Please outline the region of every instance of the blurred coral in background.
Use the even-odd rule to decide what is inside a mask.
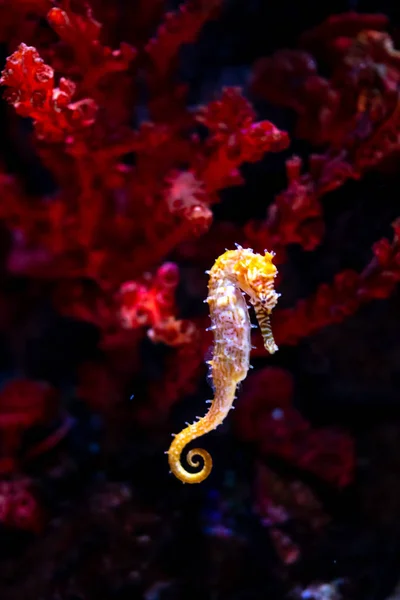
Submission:
[[[325,8],[300,18],[298,4],[287,0],[280,7],[232,0],[188,0],[181,4],[159,0],[92,0],[2,0],[0,7],[2,74],[0,185],[1,250],[0,255],[0,522],[3,541],[0,562],[0,600],[183,599],[386,598],[398,583],[400,514],[399,325],[400,237],[399,203],[400,89],[399,11],[367,4]],[[205,411],[211,393],[206,366],[213,349],[206,304],[207,274],[216,257],[236,243],[259,252],[274,250],[279,271],[277,288],[283,295],[271,321],[280,352],[267,357],[259,331],[254,330],[253,370],[239,389],[235,412],[203,445],[213,448],[214,472],[201,486],[183,486],[169,475],[165,454],[172,432]]]

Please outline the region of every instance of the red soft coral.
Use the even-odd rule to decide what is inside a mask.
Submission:
[[[354,467],[354,446],[351,437],[346,433],[327,428],[315,430],[292,405],[294,389],[294,382],[289,372],[279,368],[267,367],[248,377],[243,386],[241,397],[235,416],[235,422],[239,435],[247,441],[255,443],[264,456],[275,455],[296,466],[312,473],[332,484],[339,487],[345,486],[351,481]]]

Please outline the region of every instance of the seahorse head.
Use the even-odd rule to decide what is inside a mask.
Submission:
[[[265,251],[264,255],[258,254],[249,249],[242,250],[240,258],[236,263],[234,269],[239,285],[243,291],[249,295],[251,303],[261,305],[269,312],[273,309],[277,302],[279,296],[274,289],[274,280],[277,274],[277,268],[273,263],[274,253]]]

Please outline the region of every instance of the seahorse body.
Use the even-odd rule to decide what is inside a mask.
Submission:
[[[204,463],[200,471],[191,474],[181,464],[181,454],[188,443],[214,429],[223,422],[233,404],[237,384],[248,376],[251,342],[250,336],[251,324],[247,307],[243,292],[247,294],[255,308],[258,321],[262,330],[266,349],[272,353],[277,350],[269,323],[269,315],[278,298],[273,285],[277,270],[272,261],[274,254],[266,252],[264,256],[255,253],[251,250],[238,247],[237,250],[227,251],[217,259],[210,272],[207,301],[209,306],[214,336],[214,344],[213,359],[209,361],[215,393],[210,409],[205,416],[187,427],[176,435],[167,453],[171,472],[184,483],[199,483],[208,477],[212,468],[212,458],[206,450],[197,448],[189,451],[186,458],[190,467],[199,467],[199,456]]]

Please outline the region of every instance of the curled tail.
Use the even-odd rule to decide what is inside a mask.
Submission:
[[[186,470],[183,466],[181,460],[182,452],[189,442],[196,437],[191,430],[193,424],[176,435],[168,451],[168,459],[171,472],[184,483],[200,483],[206,479],[212,470],[212,459],[210,455],[206,450],[198,448],[189,450],[186,457],[187,462],[190,466],[195,468],[199,466],[198,456],[203,460],[203,465],[200,471],[193,473]]]
[[[200,483],[208,477],[212,469],[212,459],[210,455],[206,450],[198,448],[192,449],[187,453],[186,459],[189,466],[196,468],[200,465],[199,456],[203,463],[202,467],[199,472],[192,473],[186,470],[183,466],[181,460],[182,453],[186,446],[193,440],[210,432],[222,423],[233,402],[235,385],[231,385],[226,387],[225,391],[229,396],[228,406],[221,404],[218,393],[216,398],[212,403],[209,412],[202,418],[196,422],[188,426],[175,436],[167,453],[171,472],[180,480],[185,483]]]

